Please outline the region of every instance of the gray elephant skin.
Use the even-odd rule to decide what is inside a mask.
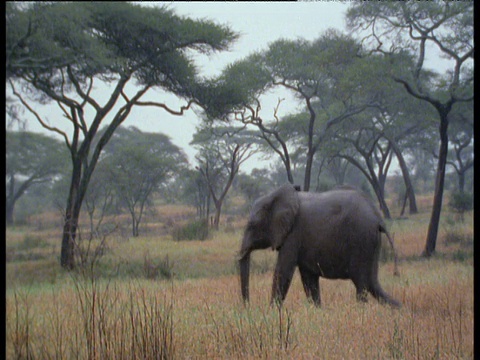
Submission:
[[[393,248],[393,242],[387,231],[379,211],[367,196],[352,188],[340,188],[321,193],[298,192],[293,185],[285,185],[260,198],[253,204],[249,220],[245,230],[239,255],[240,276],[242,297],[246,303],[249,299],[249,277],[251,251],[270,248],[279,252],[273,278],[271,302],[281,305],[285,298],[295,270],[298,266],[306,296],[317,306],[321,305],[319,277],[331,279],[351,279],[355,286],[357,300],[366,302],[368,292],[374,296],[379,302],[388,304],[394,307],[401,307],[400,303],[385,292],[378,281],[378,263],[381,244],[381,234],[386,233]]]

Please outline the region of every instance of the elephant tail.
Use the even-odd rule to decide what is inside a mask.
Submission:
[[[394,255],[394,275],[396,276],[400,276],[400,274],[398,268],[398,258],[396,249],[395,249],[393,236],[391,236],[387,230],[384,225],[381,224],[380,227],[380,232],[383,232],[387,237],[392,248]]]

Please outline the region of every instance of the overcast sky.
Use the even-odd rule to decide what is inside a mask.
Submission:
[[[175,10],[177,14],[197,19],[211,19],[220,24],[227,25],[242,35],[233,46],[232,51],[224,52],[214,56],[210,61],[203,66],[207,74],[214,74],[227,64],[235,60],[240,59],[253,52],[265,49],[270,43],[280,38],[296,39],[301,38],[309,40],[317,38],[328,28],[344,29],[344,14],[349,4],[336,1],[316,1],[314,2],[171,2],[169,7]]]
[[[160,2],[166,4],[179,15],[187,16],[196,19],[210,19],[217,23],[227,25],[233,30],[241,34],[240,38],[234,43],[230,51],[216,54],[208,58],[201,56],[198,65],[204,75],[214,75],[219,73],[227,64],[243,58],[255,51],[266,49],[268,44],[280,38],[296,39],[301,38],[309,40],[317,38],[328,28],[345,29],[344,15],[348,6],[348,2],[344,3],[335,1],[291,2]],[[159,109],[141,109],[134,110],[124,124],[125,126],[134,125],[143,131],[162,132],[170,136],[175,144],[183,148],[193,164],[195,152],[189,145],[196,126],[200,123],[198,118],[191,110],[184,117],[175,117]],[[167,104],[174,108],[185,104],[168,95],[157,92],[149,95],[155,97],[161,96],[167,98]],[[282,104],[280,115],[296,110],[292,99],[287,99]],[[272,114],[271,109],[275,106],[280,95],[274,93],[263,107]],[[55,124],[57,119],[62,116],[58,111],[52,112],[51,108],[45,112],[50,123]],[[28,120],[27,131],[42,131],[35,119]],[[245,166],[247,171],[258,165],[250,160]],[[159,2],[146,3],[155,7]]]

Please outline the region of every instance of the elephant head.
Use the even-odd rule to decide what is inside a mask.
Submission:
[[[299,199],[297,189],[290,185],[284,185],[273,192],[258,199],[253,205],[248,223],[244,233],[240,253],[240,258],[239,262],[240,266],[241,286],[242,296],[245,302],[249,300],[249,281],[250,255],[253,250],[271,248],[278,251],[281,248],[286,237],[293,227],[299,207]]]

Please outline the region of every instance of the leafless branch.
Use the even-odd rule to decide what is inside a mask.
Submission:
[[[181,106],[180,110],[175,110],[170,108],[166,105],[163,103],[149,101],[145,102],[137,101],[134,102],[134,105],[143,106],[148,106],[159,107],[165,110],[170,113],[170,114],[179,116],[183,115],[185,111],[189,110],[192,105],[195,104],[199,106],[202,106],[199,102],[193,99],[188,102],[186,106]]]

